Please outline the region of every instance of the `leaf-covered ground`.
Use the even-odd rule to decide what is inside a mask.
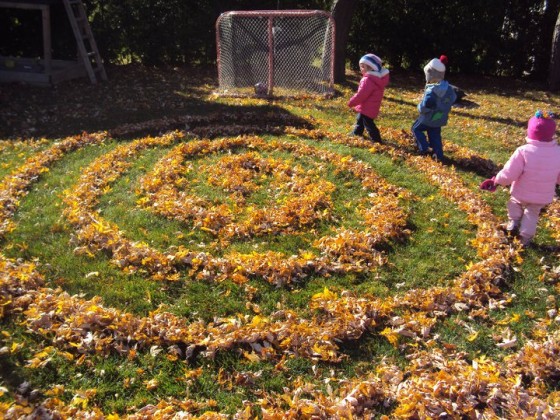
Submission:
[[[421,75],[393,74],[378,121],[384,141],[381,145],[348,135],[355,115],[345,105],[358,83],[355,75],[330,98],[228,98],[215,95],[216,79],[178,68],[152,69],[131,66],[109,69],[109,82],[93,86],[77,80],[48,89],[14,85],[0,86],[0,320],[0,414],[10,418],[559,418],[560,338],[558,323],[560,202],[556,201],[543,213],[534,247],[523,249],[499,227],[505,220],[506,189],[490,194],[477,189],[481,180],[495,173],[524,138],[524,125],[537,108],[557,110],[559,97],[518,81],[448,75],[468,96],[454,108],[444,135],[445,163],[417,155],[410,133],[423,87]]]

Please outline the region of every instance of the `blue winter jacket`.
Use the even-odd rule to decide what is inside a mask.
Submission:
[[[456,99],[456,94],[451,86],[446,80],[442,80],[441,82],[433,84],[427,84],[424,93],[422,100],[418,105],[418,110],[420,114],[418,122],[429,127],[441,127],[447,124],[448,116],[452,106]]]

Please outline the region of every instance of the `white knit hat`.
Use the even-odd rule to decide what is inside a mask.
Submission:
[[[439,58],[434,58],[424,67],[424,71],[426,78],[426,82],[435,81],[440,81],[444,79],[446,68]]]
[[[427,68],[431,68],[438,72],[444,72],[446,71],[446,67],[445,66],[441,60],[437,58],[434,58],[425,66],[425,70]]]

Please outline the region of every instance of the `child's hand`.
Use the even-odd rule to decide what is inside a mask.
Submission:
[[[492,178],[488,179],[487,179],[482,182],[479,187],[480,189],[492,192],[496,191],[497,188],[497,184],[495,182],[495,177]]]

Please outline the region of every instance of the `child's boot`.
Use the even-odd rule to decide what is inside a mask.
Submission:
[[[517,236],[519,232],[520,222],[515,220],[509,219],[507,224],[505,226],[506,233],[513,236]]]
[[[531,245],[532,241],[532,237],[528,237],[520,236],[520,241],[523,248],[527,248]]]

